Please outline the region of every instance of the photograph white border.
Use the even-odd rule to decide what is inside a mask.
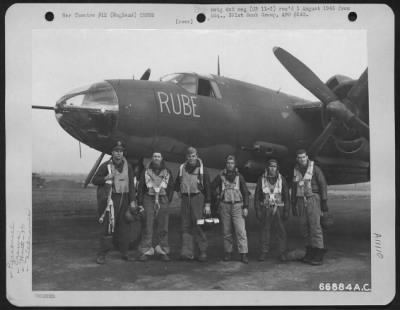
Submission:
[[[321,29],[365,29],[367,33],[367,49],[368,55],[371,158],[371,278],[372,292],[329,292],[309,291],[305,292],[277,291],[252,292],[248,291],[193,291],[118,291],[108,292],[66,291],[32,292],[32,259],[30,248],[26,248],[28,258],[26,271],[11,276],[7,269],[6,281],[7,297],[10,303],[20,306],[139,306],[252,305],[348,305],[387,304],[395,297],[395,141],[394,118],[394,12],[384,4],[353,5],[345,4],[358,14],[357,22],[347,21],[348,12],[314,11],[308,18],[288,19],[211,19],[202,24],[196,22],[195,17],[199,13],[209,14],[212,5],[109,4],[15,4],[8,9],[5,20],[6,58],[6,104],[5,108],[6,130],[6,261],[9,267],[12,242],[12,227],[23,227],[31,232],[32,185],[31,180],[32,167],[31,106],[32,96],[31,91],[19,92],[22,84],[24,89],[31,90],[32,80],[32,29],[93,29],[97,28],[114,29],[126,28],[143,29],[266,29],[307,29],[317,27]],[[59,18],[64,11],[95,12],[116,10],[123,11],[154,12],[155,18],[115,19],[76,18],[70,19]],[[43,17],[50,10],[56,15],[54,22],[47,22]],[[176,24],[176,18],[193,19],[193,24]],[[379,234],[379,250],[375,245],[374,234]],[[249,4],[228,6],[248,7]],[[229,5],[216,5],[222,7]]]

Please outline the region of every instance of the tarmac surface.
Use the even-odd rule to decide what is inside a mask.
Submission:
[[[223,252],[221,226],[217,225],[207,230],[209,242],[208,262],[202,263],[197,261],[185,262],[178,260],[180,241],[179,201],[175,197],[170,207],[170,232],[169,237],[172,261],[165,263],[155,258],[145,263],[123,261],[117,251],[110,252],[107,256],[105,265],[97,265],[95,261],[98,245],[99,227],[96,216],[95,188],[45,188],[33,190],[33,259],[32,286],[34,291],[48,290],[52,291],[67,290],[82,291],[105,290],[248,290],[256,291],[273,290],[295,291],[318,290],[320,283],[367,284],[371,289],[370,203],[369,191],[359,191],[345,187],[329,191],[329,206],[335,225],[325,232],[325,239],[328,250],[323,266],[312,266],[296,261],[281,263],[273,252],[270,258],[263,262],[258,262],[257,258],[259,254],[257,222],[255,218],[252,201],[247,223],[249,246],[249,265],[241,263],[237,254],[233,256],[233,261],[227,262],[222,261]],[[298,218],[291,217],[286,223],[290,250],[303,251],[303,240],[300,234]],[[136,256],[137,252],[134,248],[131,253]]]

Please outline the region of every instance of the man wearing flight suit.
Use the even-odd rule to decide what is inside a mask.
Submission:
[[[264,261],[269,256],[271,233],[275,227],[276,233],[276,237],[278,242],[279,252],[279,257],[281,261],[286,261],[287,241],[286,229],[283,222],[288,218],[290,207],[290,203],[289,192],[286,180],[279,172],[278,167],[278,162],[274,159],[269,159],[266,171],[259,177],[255,191],[254,205],[255,203],[256,216],[259,222],[260,232],[260,240],[261,252],[258,261]]]
[[[167,168],[160,152],[154,152],[151,161],[146,169],[142,173],[139,180],[138,191],[138,205],[141,210],[144,210],[145,226],[142,232],[139,261],[146,262],[150,256],[155,254],[159,255],[163,261],[169,261],[170,259],[168,255],[170,250],[168,242],[168,228],[169,212],[168,208],[173,196],[173,177],[171,171]],[[155,246],[153,249],[153,225],[157,221],[157,228],[155,242]]]
[[[124,156],[125,147],[121,141],[117,141],[112,150],[112,158],[101,165],[92,179],[92,183],[98,186],[97,191],[99,221],[102,225],[102,235],[100,239],[100,247],[96,262],[99,264],[104,264],[106,254],[110,247],[107,244],[107,240],[111,239],[114,246],[119,249],[122,255],[122,259],[130,261],[135,259],[127,254],[132,235],[132,216],[131,211],[136,210],[135,197],[136,196],[133,179],[133,169]]]
[[[306,244],[306,254],[301,261],[314,265],[321,265],[323,262],[323,257],[326,251],[324,247],[323,233],[321,225],[321,216],[327,216],[328,209],[327,202],[327,184],[322,171],[314,162],[309,159],[305,150],[301,149],[296,152],[296,159],[297,163],[294,169],[293,183],[292,188],[292,197],[293,215],[301,217],[301,225],[302,233],[305,238]]]
[[[207,261],[207,250],[208,244],[206,235],[201,225],[197,225],[197,220],[203,218],[203,214],[211,215],[210,200],[211,202],[210,183],[209,176],[200,158],[198,158],[197,151],[194,147],[189,147],[186,153],[187,161],[180,166],[177,178],[175,184],[175,190],[180,194],[181,200],[182,241],[181,253],[181,259],[190,260],[194,260],[194,244],[198,247],[200,253],[198,258],[201,263]]]
[[[236,161],[234,156],[231,155],[227,157],[225,169],[217,175],[211,184],[211,190],[216,193],[218,193],[219,211],[221,218],[223,230],[224,248],[224,261],[228,261],[231,260],[233,247],[232,230],[232,223],[234,228],[238,251],[240,254],[242,262],[248,264],[248,259],[247,255],[248,251],[248,245],[245,224],[245,217],[247,217],[248,213],[249,198],[247,185],[243,177],[238,171],[236,167]]]

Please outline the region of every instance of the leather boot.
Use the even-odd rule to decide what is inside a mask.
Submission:
[[[248,258],[246,253],[242,253],[241,256],[241,261],[246,264],[250,263],[249,262]]]
[[[280,254],[279,257],[280,262],[287,262],[289,259],[286,252],[284,252]]]
[[[171,261],[170,256],[169,258],[168,254],[163,254],[161,255],[160,256],[161,260],[165,262],[167,262]]]
[[[206,262],[207,260],[207,254],[203,252],[201,253],[200,254],[198,260],[201,262]]]
[[[326,249],[322,248],[314,248],[315,254],[310,260],[309,263],[312,265],[322,265],[323,263],[323,257],[326,251]]]
[[[147,262],[149,260],[149,256],[143,253],[138,257],[138,260],[141,262]]]
[[[229,252],[225,252],[224,255],[223,260],[226,261],[230,261],[231,259],[231,253]]]
[[[132,256],[126,253],[125,253],[121,255],[121,258],[126,261],[131,262],[136,260],[135,257]]]
[[[100,248],[97,254],[96,263],[99,264],[105,264],[105,260],[106,254],[109,249],[107,243],[106,245],[106,240],[105,240],[107,236],[104,236],[100,238],[99,243],[99,248]]]
[[[193,261],[194,257],[191,255],[187,255],[181,254],[180,256],[180,260],[185,261]]]
[[[302,262],[306,263],[310,263],[310,261],[315,254],[315,248],[314,248],[310,246],[306,246],[306,250],[305,255],[299,260]]]

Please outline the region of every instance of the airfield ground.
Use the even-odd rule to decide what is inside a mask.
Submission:
[[[238,255],[232,262],[222,262],[222,237],[219,225],[207,231],[209,242],[209,259],[207,263],[177,261],[179,250],[179,229],[180,225],[178,200],[175,196],[171,207],[170,228],[171,262],[165,263],[155,259],[146,263],[121,261],[118,252],[110,252],[105,265],[96,265],[95,260],[98,243],[98,227],[96,216],[95,188],[82,189],[79,184],[69,180],[58,180],[54,178],[43,188],[33,188],[33,261],[32,286],[34,290],[163,290],[275,290],[295,291],[317,290],[320,283],[330,282],[362,285],[366,283],[371,287],[370,212],[370,195],[368,184],[358,186],[334,186],[329,189],[329,207],[335,221],[334,226],[325,233],[328,252],[323,266],[311,266],[297,262],[281,263],[275,258],[262,262],[257,262],[258,247],[257,223],[251,206],[248,222],[249,255],[250,263],[245,265],[238,261]],[[303,248],[302,239],[299,234],[298,219],[292,217],[286,223],[289,239],[289,249]],[[134,249],[131,254],[137,254]]]

